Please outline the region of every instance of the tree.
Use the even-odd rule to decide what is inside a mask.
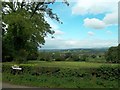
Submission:
[[[80,61],[88,61],[88,55],[83,54],[82,56],[81,54]]]
[[[22,56],[22,61],[26,60],[27,56],[37,52],[38,48],[42,43],[44,46],[45,41],[44,37],[48,35],[46,34],[51,34],[51,36],[54,32],[53,30],[52,32],[50,25],[45,21],[44,16],[46,14],[48,14],[49,17],[56,20],[61,23],[57,15],[52,12],[52,9],[49,8],[48,5],[49,4],[54,2],[45,2],[45,0],[42,1],[44,2],[25,2],[25,0],[21,1],[23,2],[18,2],[14,1],[10,2],[2,2],[2,16],[3,14],[2,20],[4,21],[2,21],[5,26],[4,25],[2,29],[3,31],[2,37],[3,39],[3,59],[7,58],[6,57],[6,56],[14,58],[14,59],[19,61],[21,58]],[[24,53],[24,55],[21,55],[21,53]],[[8,26],[7,30],[5,27],[7,27]]]
[[[92,58],[96,58],[96,55],[92,54],[94,55],[91,55]]]
[[[79,56],[79,55],[74,53],[72,56],[73,61],[80,61]]]
[[[118,61],[118,53],[119,55],[118,50],[119,50],[118,47],[111,47],[111,49],[110,47],[106,53],[105,57],[107,62],[116,63],[118,63],[119,59]]]

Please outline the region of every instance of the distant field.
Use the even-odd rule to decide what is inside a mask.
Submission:
[[[37,65],[39,65],[43,67],[57,67],[70,68],[90,68],[90,67],[92,68],[96,68],[101,66],[102,65],[113,65],[111,66],[116,65],[118,64],[116,64],[102,63],[97,63],[83,62],[73,62],[75,61],[71,62],[67,62],[63,61],[59,62],[60,61],[56,62],[51,62],[37,61],[31,61],[28,63],[33,63]]]
[[[47,62],[46,61],[29,61],[28,63],[25,64],[21,64],[21,65],[33,65],[34,66],[34,65],[37,65],[42,67],[60,67],[60,68],[97,68],[97,67],[100,67],[101,65],[111,65],[111,66],[117,65],[117,64],[110,64],[110,63],[75,62],[73,61],[73,62],[67,62],[67,61],[58,61],[58,62],[57,61]],[[13,62],[9,63],[9,64],[15,64]],[[7,62],[6,64],[8,64]],[[4,64],[5,64],[5,63]]]

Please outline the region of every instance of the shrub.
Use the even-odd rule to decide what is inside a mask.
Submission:
[[[30,74],[34,75],[45,74],[54,74],[60,70],[59,68],[55,67],[43,67],[35,65],[31,65],[31,64],[26,65],[24,64],[25,65],[20,65],[20,66],[22,69],[22,73],[20,74]],[[12,72],[12,68],[11,67],[13,64],[8,65],[10,64],[3,64],[2,69],[3,67],[2,72],[3,72],[11,73]]]
[[[98,68],[96,73],[98,78],[99,77],[100,77],[104,79],[120,79],[119,77],[120,73],[120,68],[117,66],[100,66],[102,67]]]

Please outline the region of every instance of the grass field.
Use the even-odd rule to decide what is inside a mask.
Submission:
[[[32,61],[34,62],[31,61],[30,63],[34,63],[35,64],[36,63],[41,66],[49,67],[53,66],[51,67],[56,67],[69,68],[96,68],[101,66],[102,65],[117,65],[115,64],[101,63],[96,63],[82,62],[63,62],[65,61],[58,62],[60,61],[56,62],[43,62],[39,61],[41,62],[37,61]]]
[[[54,67],[67,68],[97,68],[103,65],[109,65],[114,66],[119,64],[102,63],[98,63],[88,62],[76,62],[72,61],[74,62],[60,61],[54,61],[50,62],[42,61],[29,61],[29,62],[25,64],[20,64],[23,65],[31,65],[36,66],[37,65],[43,67]],[[9,64],[13,65],[16,63],[12,62],[8,63],[10,62],[6,63],[3,64]]]

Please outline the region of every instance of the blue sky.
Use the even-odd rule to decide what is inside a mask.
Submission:
[[[42,46],[42,48],[47,49],[57,49],[76,48],[98,48],[105,47],[116,46],[118,42],[118,12],[117,7],[118,9],[117,3],[118,5],[118,0],[76,0],[78,1],[70,2],[70,6],[68,6],[65,4],[61,2],[57,2],[51,5],[48,6],[53,9],[53,12],[57,14],[60,18],[60,20],[64,23],[62,24],[61,24],[54,20],[52,20],[48,17],[45,17],[48,22],[51,26],[55,32],[54,36],[56,37],[53,39],[49,37],[51,36],[46,37],[46,42],[44,46]]]

